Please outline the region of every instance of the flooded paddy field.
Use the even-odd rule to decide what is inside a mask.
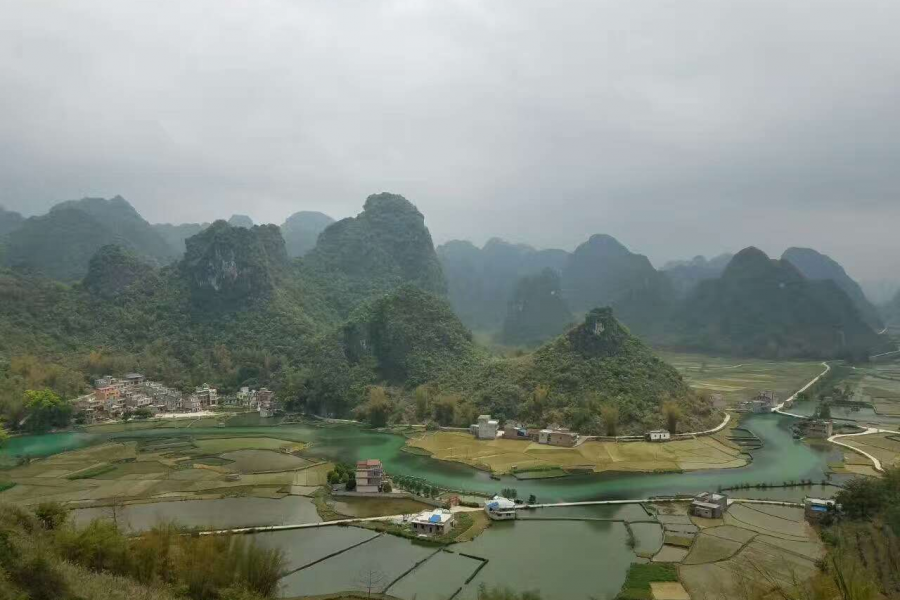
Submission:
[[[72,509],[71,514],[76,525],[87,525],[92,519],[116,520],[119,526],[130,532],[146,531],[158,523],[173,521],[182,526],[190,528],[238,528],[259,526],[322,522],[313,503],[308,497],[290,496],[280,499],[246,497],[158,502],[110,507]]]

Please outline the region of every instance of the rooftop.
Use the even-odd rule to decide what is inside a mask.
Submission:
[[[453,515],[449,510],[437,508],[439,509],[427,510],[420,513],[413,518],[413,522],[418,523],[443,524],[452,519]]]
[[[368,460],[357,461],[356,465],[357,468],[380,467],[382,464],[379,459],[366,459]]]

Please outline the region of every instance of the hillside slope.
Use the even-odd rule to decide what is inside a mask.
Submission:
[[[292,258],[303,256],[315,247],[320,233],[335,221],[329,216],[319,212],[311,211],[300,211],[289,216],[281,226],[281,231],[284,238],[288,254]]]
[[[756,356],[833,358],[840,356],[862,356],[881,343],[877,335],[862,319],[849,297],[831,280],[809,281],[790,263],[784,260],[771,260],[761,251],[752,247],[741,251],[732,259],[721,278],[701,282],[687,298],[675,316],[675,328],[679,333],[678,344],[692,348]]]
[[[177,254],[161,235],[155,230],[123,199],[118,196],[109,200],[93,198],[64,202],[55,206],[45,215],[29,218],[7,236],[5,264],[13,268],[31,272],[62,281],[77,281],[87,273],[89,260],[101,247],[112,244],[124,247],[151,263],[158,265],[168,264],[177,258]]]
[[[508,303],[507,313],[500,338],[504,344],[534,346],[561,333],[572,324],[573,316],[562,296],[560,278],[557,272],[548,268],[535,275],[523,277],[519,281]]]
[[[568,259],[562,276],[563,293],[573,311],[586,311],[598,306],[612,306],[622,321],[640,334],[649,334],[656,330],[665,319],[673,294],[670,283],[664,275],[656,271],[646,256],[633,253],[611,236],[598,234],[579,246]]]
[[[539,250],[525,244],[512,244],[498,238],[491,238],[481,249],[467,241],[453,240],[438,247],[437,251],[447,282],[449,299],[460,319],[471,329],[483,331],[496,331],[502,326],[507,310],[507,305],[520,278],[537,274],[547,268],[560,272],[568,256],[568,252],[553,249]]]
[[[847,274],[843,267],[828,256],[809,248],[792,247],[783,252],[782,259],[792,263],[808,280],[831,280],[844,291],[854,304],[862,317],[870,327],[878,331],[885,327],[877,310],[868,300],[859,284]]]

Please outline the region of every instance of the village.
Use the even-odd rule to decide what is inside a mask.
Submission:
[[[193,392],[185,393],[149,379],[138,373],[128,373],[119,378],[108,375],[95,380],[92,392],[73,400],[77,418],[87,424],[126,418],[133,418],[192,416],[218,409],[237,408],[258,412],[260,417],[271,417],[279,408],[274,393],[266,388],[255,390],[243,386],[236,394],[220,396],[217,389],[205,384],[195,388]]]

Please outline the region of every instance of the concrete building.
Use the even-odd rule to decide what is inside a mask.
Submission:
[[[806,437],[811,438],[818,438],[827,439],[833,435],[833,420],[812,419],[804,422],[801,425]]]
[[[201,408],[204,409],[218,405],[218,394],[216,388],[211,388],[208,384],[204,383],[202,386],[195,389],[194,396],[199,399]]]
[[[807,520],[813,521],[817,521],[836,511],[839,508],[834,499],[820,499],[808,497],[804,499],[804,514]]]
[[[645,437],[646,437],[647,441],[656,442],[663,442],[671,440],[671,433],[666,430],[652,430],[647,433]]]
[[[703,492],[695,497],[690,506],[690,513],[695,516],[705,518],[722,518],[728,507],[728,496],[723,494]]]
[[[484,510],[488,517],[493,520],[511,520],[516,518],[517,513],[515,503],[509,499],[499,496],[495,496],[485,503]]]
[[[578,434],[565,428],[547,428],[540,431],[538,435],[538,443],[563,447],[574,447],[578,439]]]
[[[142,374],[136,373],[126,373],[123,377],[126,384],[131,385],[138,385],[144,382],[145,378]]]
[[[473,425],[476,439],[491,440],[496,439],[499,425],[497,420],[492,420],[490,415],[479,415],[477,423]]]
[[[455,516],[450,510],[438,508],[430,511],[424,511],[415,516],[411,521],[412,532],[422,535],[434,535],[439,536],[449,533],[452,528],[455,521]]]
[[[369,459],[362,461],[358,461],[356,465],[356,491],[363,493],[376,493],[380,492],[383,479],[383,469],[381,461],[377,459]]]
[[[505,426],[503,436],[506,439],[530,440],[528,429],[521,424],[508,422]]]

